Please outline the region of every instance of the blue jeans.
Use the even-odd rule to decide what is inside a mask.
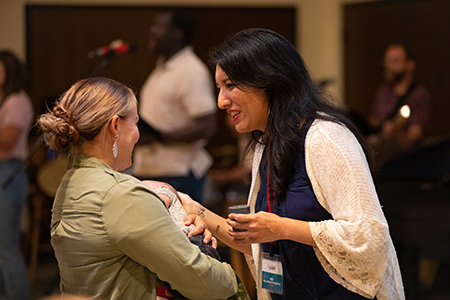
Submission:
[[[11,160],[0,161],[0,299],[16,300],[29,299],[29,293],[27,273],[24,259],[20,247],[20,230],[21,212],[23,205],[27,199],[28,193],[28,179],[25,170],[21,170],[5,188],[3,185],[7,180],[22,164],[21,160],[9,159]]]
[[[169,184],[175,188],[176,190],[189,195],[193,199],[200,203],[202,203],[203,192],[205,176],[198,178],[195,177],[191,171],[188,176],[170,177],[162,177],[142,178],[139,179],[143,180],[152,180],[164,182]]]

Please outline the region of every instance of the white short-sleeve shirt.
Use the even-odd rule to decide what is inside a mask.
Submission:
[[[191,47],[187,46],[164,63],[158,62],[155,69],[148,78],[141,89],[139,103],[139,113],[141,118],[156,129],[162,132],[170,132],[187,126],[196,118],[213,113],[217,110],[216,106],[212,80],[212,75],[207,67],[197,56]],[[148,145],[136,146],[133,167],[135,175],[145,177],[168,176],[185,176],[191,170],[197,178],[204,175],[212,164],[212,159],[204,148],[205,141],[197,141],[193,143],[180,143],[162,144],[156,142]]]

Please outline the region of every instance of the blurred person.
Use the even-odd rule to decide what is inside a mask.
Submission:
[[[0,51],[0,229],[0,299],[9,299],[14,300],[29,299],[28,282],[26,268],[20,245],[20,236],[21,212],[28,196],[28,179],[24,165],[27,155],[28,134],[32,123],[34,113],[29,94],[27,77],[25,67],[14,54],[8,51]]]
[[[174,9],[158,14],[149,30],[149,41],[148,46],[152,53],[158,57],[156,67],[151,73],[141,89],[139,103],[139,112],[141,119],[141,140],[136,148],[133,169],[135,175],[141,179],[150,179],[169,183],[177,190],[188,194],[198,200],[202,199],[205,175],[212,164],[212,159],[205,149],[206,140],[212,136],[215,131],[216,121],[212,76],[206,65],[197,57],[189,43],[193,33],[193,21],[188,12],[180,9]]]
[[[67,152],[72,161],[71,166],[62,179],[54,200],[51,224],[51,243],[55,251],[60,273],[60,289],[63,294],[84,296],[102,299],[172,299],[160,287],[162,282],[166,282],[185,297],[192,299],[227,299],[238,292],[241,285],[231,267],[200,252],[199,248],[194,246],[173,221],[162,199],[168,195],[164,193],[157,194],[144,183],[132,176],[119,172],[131,166],[133,149],[139,138],[137,100],[131,89],[111,79],[96,77],[78,81],[58,100],[52,111],[39,116],[38,123],[46,143],[53,150]],[[186,222],[196,224],[196,228],[189,233],[193,236],[204,231],[204,225],[200,218],[192,218]],[[211,241],[211,233],[205,232],[205,242]]]
[[[340,110],[330,104],[311,79],[301,57],[292,44],[279,34],[266,29],[249,29],[236,33],[211,53],[211,63],[216,66],[216,83],[219,89],[218,106],[227,111],[238,132],[251,132],[254,152],[251,185],[249,198],[250,214],[229,214],[226,220],[183,194],[182,201],[188,213],[201,217],[216,237],[230,247],[245,253],[257,285],[258,299],[373,299],[384,300],[405,299],[399,266],[386,219],[379,202],[368,164],[371,156],[370,148],[353,124]],[[237,232],[233,228],[244,230]]]
[[[383,59],[384,75],[385,82],[378,88],[369,120],[370,125],[376,133],[369,136],[368,140],[373,146],[376,153],[376,159],[379,166],[383,167],[401,157],[401,155],[418,147],[424,139],[429,122],[431,99],[429,92],[415,77],[416,61],[408,46],[401,43],[391,43],[386,48]],[[419,245],[404,243],[397,243],[396,247],[404,282],[405,292],[408,299],[416,299],[419,294],[420,283],[419,282],[421,251]]]
[[[230,118],[226,118],[226,127],[230,130],[232,137],[236,139],[237,157],[237,161],[234,165],[229,168],[223,169],[212,169],[208,172],[208,176],[219,186],[234,185],[243,185],[248,186],[250,183],[250,178],[252,158],[252,154],[251,149],[247,149],[250,139],[249,133],[241,133],[237,132]]]
[[[369,141],[381,152],[379,157],[380,163],[387,161],[404,152],[410,150],[418,144],[424,136],[426,129],[429,116],[430,102],[430,94],[424,86],[417,82],[414,76],[414,72],[416,68],[416,63],[414,58],[406,46],[400,43],[392,43],[386,49],[383,60],[384,74],[385,82],[379,87],[376,93],[374,102],[372,112],[369,118],[369,124],[376,133],[376,134],[369,137]]]

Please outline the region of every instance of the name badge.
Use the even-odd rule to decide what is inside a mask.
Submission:
[[[262,266],[262,288],[266,289],[272,293],[276,293],[282,295],[283,293],[283,275],[281,259],[279,255],[271,255],[268,253],[263,253]]]

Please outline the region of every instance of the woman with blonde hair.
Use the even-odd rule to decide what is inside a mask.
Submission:
[[[157,195],[145,184],[131,176],[119,172],[131,166],[133,147],[139,139],[137,101],[131,89],[111,79],[97,77],[77,81],[57,102],[52,111],[39,117],[39,124],[46,142],[52,149],[68,152],[73,164],[64,176],[56,193],[52,214],[51,229],[51,241],[59,265],[61,293],[86,296],[101,299],[171,299],[158,287],[162,281],[167,282],[185,297],[192,299],[226,299],[238,291],[238,281],[231,267],[201,253],[198,247],[194,246],[172,220],[162,199],[164,194]],[[199,218],[193,221],[196,225],[194,234],[203,231]]]

